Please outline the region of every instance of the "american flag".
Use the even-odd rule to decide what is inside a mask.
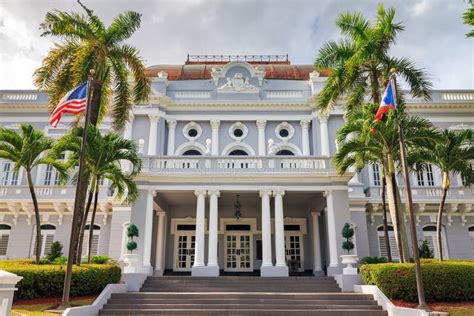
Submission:
[[[86,107],[87,99],[87,84],[86,82],[73,89],[68,92],[60,101],[52,113],[50,119],[50,124],[56,128],[61,118],[62,114],[67,113],[76,115],[85,111]]]

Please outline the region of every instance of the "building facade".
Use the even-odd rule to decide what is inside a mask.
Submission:
[[[315,106],[315,97],[322,88],[328,75],[326,71],[315,71],[311,65],[292,65],[286,56],[189,56],[184,65],[161,65],[149,67],[147,73],[153,80],[149,103],[136,105],[129,124],[119,133],[137,143],[145,167],[137,179],[140,195],[134,205],[123,205],[116,201],[107,183],[103,183],[93,240],[93,253],[121,259],[126,252],[125,228],[130,223],[136,224],[140,231],[136,253],[140,255],[144,272],[157,275],[170,272],[214,276],[225,273],[259,273],[263,276],[284,276],[299,272],[334,275],[341,271],[342,240],[341,231],[345,222],[355,226],[355,252],[359,257],[387,255],[383,237],[380,191],[381,172],[375,164],[358,173],[352,170],[342,175],[337,173],[331,159],[336,150],[335,134],[345,121],[342,103],[335,106],[328,115],[320,115]],[[33,209],[24,173],[15,174],[11,163],[4,160],[0,162],[0,258],[24,258],[33,256],[34,234]],[[42,223],[42,255],[48,253],[51,243],[59,239],[67,252],[74,192],[73,185],[57,186],[55,171],[41,166],[34,173]],[[454,177],[447,201],[443,230],[443,252],[449,258],[474,259],[474,189],[461,187],[461,179]],[[56,129],[48,125],[47,96],[36,91],[0,91],[0,127],[16,128],[23,123],[30,123],[50,137],[59,137],[67,132],[72,118],[66,116]],[[425,117],[441,128],[474,129],[474,91],[450,91],[433,91],[432,102],[407,96],[408,112]],[[418,238],[427,240],[437,256],[438,252],[434,239],[437,207],[440,200],[441,173],[433,166],[411,176]],[[389,232],[392,255],[397,258],[393,232]],[[110,121],[106,120],[100,127],[104,132],[110,130]],[[403,198],[403,182],[400,178],[401,193]]]

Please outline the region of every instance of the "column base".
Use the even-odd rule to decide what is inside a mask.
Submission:
[[[260,269],[260,276],[263,277],[288,277],[289,275],[289,271],[287,266],[262,266]]]
[[[322,276],[326,275],[324,273],[324,271],[320,270],[313,270],[313,275],[316,276]]]
[[[154,269],[153,276],[163,276],[164,272],[163,270],[155,270]]]
[[[219,267],[217,266],[193,266],[191,270],[191,276],[194,277],[218,277],[219,275]]]

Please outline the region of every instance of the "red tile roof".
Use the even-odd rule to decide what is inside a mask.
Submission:
[[[156,65],[147,68],[146,72],[148,77],[157,77],[159,72],[163,71],[168,73],[168,80],[188,80],[211,79],[211,69],[217,64],[224,66],[225,62],[220,63],[216,62],[207,62],[205,63],[193,62],[183,65]],[[278,63],[264,64],[260,63],[259,65],[265,69],[265,79],[299,80],[309,80],[309,74],[315,70],[313,65],[293,65],[285,63]],[[327,77],[330,73],[330,69],[322,69],[317,71],[319,72],[321,77]],[[251,64],[258,65],[253,63]]]

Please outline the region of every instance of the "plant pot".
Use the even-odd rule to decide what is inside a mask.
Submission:
[[[126,265],[123,272],[126,273],[137,273],[139,269],[141,266],[141,256],[137,254],[126,254],[123,256],[123,260]]]
[[[344,268],[343,269],[343,274],[348,275],[353,275],[358,274],[357,268],[352,265],[357,264],[358,260],[359,260],[357,256],[358,255],[341,255],[341,263],[348,265]]]

